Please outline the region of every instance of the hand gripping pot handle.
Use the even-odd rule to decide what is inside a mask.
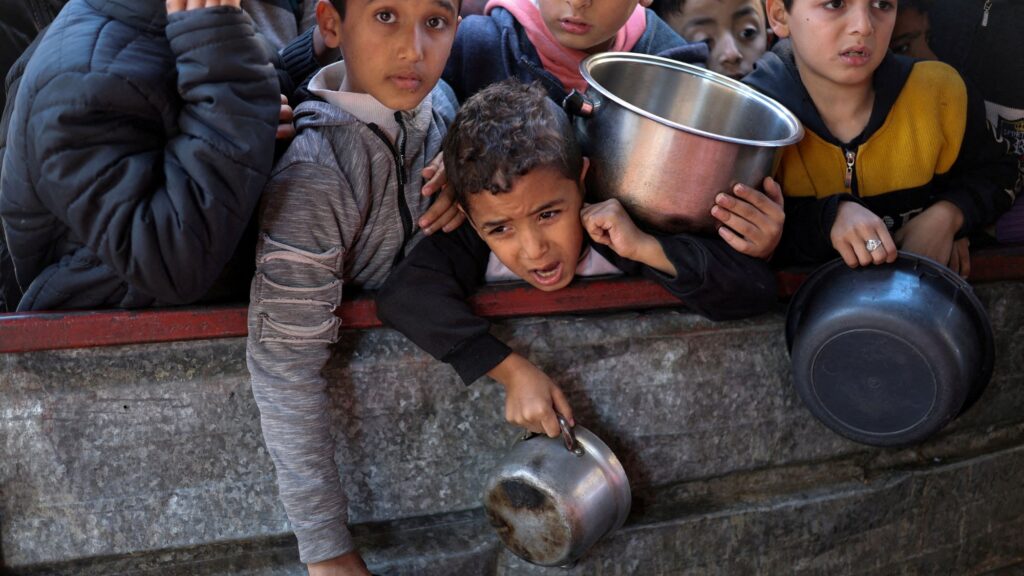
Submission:
[[[582,456],[585,452],[584,448],[577,440],[574,433],[567,420],[563,415],[556,413],[556,417],[559,425],[562,440],[567,450],[577,456]],[[519,440],[523,441],[541,435],[527,430]]]
[[[595,109],[595,104],[586,98],[582,93],[575,89],[572,89],[562,102],[562,108],[571,116],[578,116],[586,118],[593,116]]]

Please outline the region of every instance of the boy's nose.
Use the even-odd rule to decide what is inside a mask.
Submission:
[[[871,9],[870,3],[866,3],[852,7],[849,12],[850,18],[850,32],[862,36],[870,36],[874,30],[874,24],[872,20]]]
[[[425,35],[418,26],[414,26],[406,33],[401,46],[399,54],[401,58],[415,62],[423,61],[424,57],[424,47]]]
[[[569,4],[572,8],[577,10],[588,7],[592,2],[592,0],[567,0]]]
[[[726,33],[716,40],[716,45],[717,59],[718,63],[724,67],[734,67],[739,64],[743,57],[738,47],[733,34]]]
[[[546,253],[548,245],[546,239],[543,234],[533,230],[526,230],[522,235],[522,240],[521,247],[523,255],[528,259],[532,261],[540,258]]]

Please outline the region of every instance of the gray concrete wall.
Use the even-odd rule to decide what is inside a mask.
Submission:
[[[997,366],[987,393],[973,409],[927,444],[904,450],[872,449],[846,441],[816,423],[790,387],[781,313],[741,322],[717,323],[672,311],[577,317],[530,318],[503,323],[497,331],[552,374],[568,390],[580,423],[600,434],[621,456],[635,490],[634,510],[627,525],[567,572],[529,567],[502,550],[478,508],[482,480],[516,432],[503,421],[503,396],[493,381],[464,388],[450,369],[435,362],[391,330],[347,332],[329,368],[342,474],[349,487],[356,535],[373,567],[382,574],[576,574],[981,573],[1024,564],[1024,282],[979,286],[996,331]],[[302,574],[259,431],[258,414],[248,386],[242,339],[0,355],[0,555],[14,574]]]

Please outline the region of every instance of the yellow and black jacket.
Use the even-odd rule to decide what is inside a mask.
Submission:
[[[1011,205],[1015,170],[1014,160],[986,125],[983,99],[967,86],[955,70],[943,63],[918,61],[888,53],[874,74],[875,101],[869,122],[862,133],[850,142],[841,142],[830,133],[801,82],[789,42],[784,40],[763,57],[744,81],[789,108],[805,126],[805,139],[785,149],[776,176],[786,197],[786,225],[777,258],[788,263],[816,264],[837,256],[830,242],[830,233],[840,201],[858,201],[882,218],[891,233],[936,201],[947,200],[959,207],[965,217],[959,237],[990,223]]]

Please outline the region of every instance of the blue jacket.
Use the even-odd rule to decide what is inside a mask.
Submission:
[[[242,237],[272,166],[280,93],[273,66],[247,15],[230,7],[166,14],[165,3],[152,0],[71,0],[41,39],[14,98],[0,188],[0,211],[22,296],[18,310],[124,307],[190,303],[204,296],[218,278]]]
[[[495,8],[486,16],[469,16],[460,23],[455,41],[442,78],[453,88],[460,103],[483,88],[506,78],[517,78],[524,83],[540,81],[552,99],[560,104],[569,92],[555,76],[544,69],[535,48],[529,40],[523,27],[510,12],[502,8]],[[631,52],[667,56],[693,63],[703,63],[707,56],[707,46],[702,43],[689,44],[674,31],[652,11],[648,9],[646,30]]]

